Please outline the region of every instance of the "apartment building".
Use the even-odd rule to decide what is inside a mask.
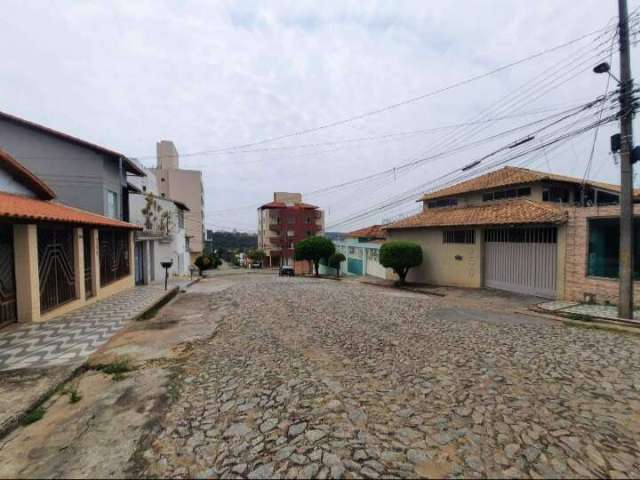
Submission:
[[[304,203],[301,193],[275,192],[272,201],[261,206],[258,210],[258,248],[263,250],[267,256],[266,262],[268,267],[274,267],[284,265],[294,265],[294,247],[295,243],[308,237],[321,233],[324,229],[324,213],[316,206]]]
[[[190,257],[190,262],[194,263],[196,258],[204,252],[204,192],[202,178],[202,172],[198,170],[181,169],[179,165],[179,155],[174,143],[165,139],[156,144],[157,154],[157,167],[150,170],[155,174],[158,190],[160,195],[182,203],[189,209],[184,212],[185,229],[187,236],[187,247]]]

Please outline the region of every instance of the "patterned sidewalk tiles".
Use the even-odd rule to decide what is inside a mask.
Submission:
[[[160,285],[152,285],[133,288],[46,322],[34,324],[16,325],[0,330],[0,371],[4,371],[25,368],[39,368],[80,363],[105,343],[116,333],[131,321],[168,295],[172,290],[165,291]]]
[[[612,320],[617,321],[619,320],[617,307],[612,305],[582,304],[576,302],[562,301],[554,301],[538,304],[537,307],[542,310],[555,313],[581,315],[581,316]],[[634,320],[626,320],[626,322],[633,323],[640,323],[640,311],[634,311]]]

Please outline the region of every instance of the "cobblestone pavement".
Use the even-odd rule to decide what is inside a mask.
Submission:
[[[0,331],[0,371],[28,368],[38,368],[63,365],[82,361],[95,351],[131,320],[162,298],[166,293],[162,287],[154,285],[133,288],[46,322],[11,326]]]
[[[208,308],[224,314],[213,338],[195,344],[186,365],[180,395],[141,453],[143,475],[178,477],[192,476],[316,478],[478,477],[640,477],[640,337],[601,330],[570,327],[558,322],[447,304],[448,300],[344,282],[310,279],[255,276],[239,280],[230,288],[210,296]]]

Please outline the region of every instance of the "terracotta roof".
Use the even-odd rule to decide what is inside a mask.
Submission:
[[[385,239],[387,235],[385,229],[382,225],[374,225],[360,229],[347,233],[347,237],[360,238],[368,238]]]
[[[276,201],[272,201],[261,206],[260,209],[267,208],[290,208],[313,209],[318,209],[319,207],[309,204],[301,202],[297,203],[293,203],[288,205],[284,202]]]
[[[518,167],[507,166],[499,170],[488,173],[434,192],[424,194],[420,200],[428,200],[452,196],[461,194],[513,185],[544,181],[555,181],[576,184],[582,184],[582,179],[532,170]],[[587,180],[584,184],[600,189],[615,192],[621,191],[619,185]],[[636,190],[636,194],[640,193]]]
[[[567,215],[565,210],[553,204],[543,203],[522,199],[518,199],[494,204],[471,207],[452,208],[448,207],[429,209],[419,214],[407,218],[386,226],[386,229],[404,229],[426,227],[500,225],[542,223],[561,223],[565,221]]]
[[[18,182],[34,193],[40,198],[44,200],[50,200],[56,197],[55,193],[51,189],[45,182],[40,179],[12,157],[10,154],[0,149],[0,170],[4,170]]]
[[[25,220],[40,222],[56,222],[116,228],[135,229],[142,229],[142,227],[125,222],[71,207],[58,203],[20,196],[3,192],[0,192],[0,219]]]
[[[123,154],[64,133],[4,112],[0,112],[0,117],[13,122],[38,131],[54,136],[58,138],[90,149],[97,152],[118,158],[123,158],[125,167],[127,171],[138,176],[146,176],[145,172],[138,167],[134,162],[130,160]]]

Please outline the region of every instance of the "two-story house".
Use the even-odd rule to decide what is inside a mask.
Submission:
[[[0,111],[0,148],[7,152],[51,187],[59,201],[65,204],[117,219],[128,221],[128,199],[127,176],[144,176],[144,172],[132,161],[123,154],[15,116]]]
[[[582,300],[587,296],[595,296],[597,300],[617,301],[618,214],[620,186],[514,167],[505,167],[425,195],[420,200],[423,204],[423,212],[386,226],[389,240],[407,240],[419,243],[423,249],[424,260],[421,266],[411,269],[407,280],[437,285],[468,287],[487,287],[551,298]],[[639,279],[640,270],[636,261]]]

